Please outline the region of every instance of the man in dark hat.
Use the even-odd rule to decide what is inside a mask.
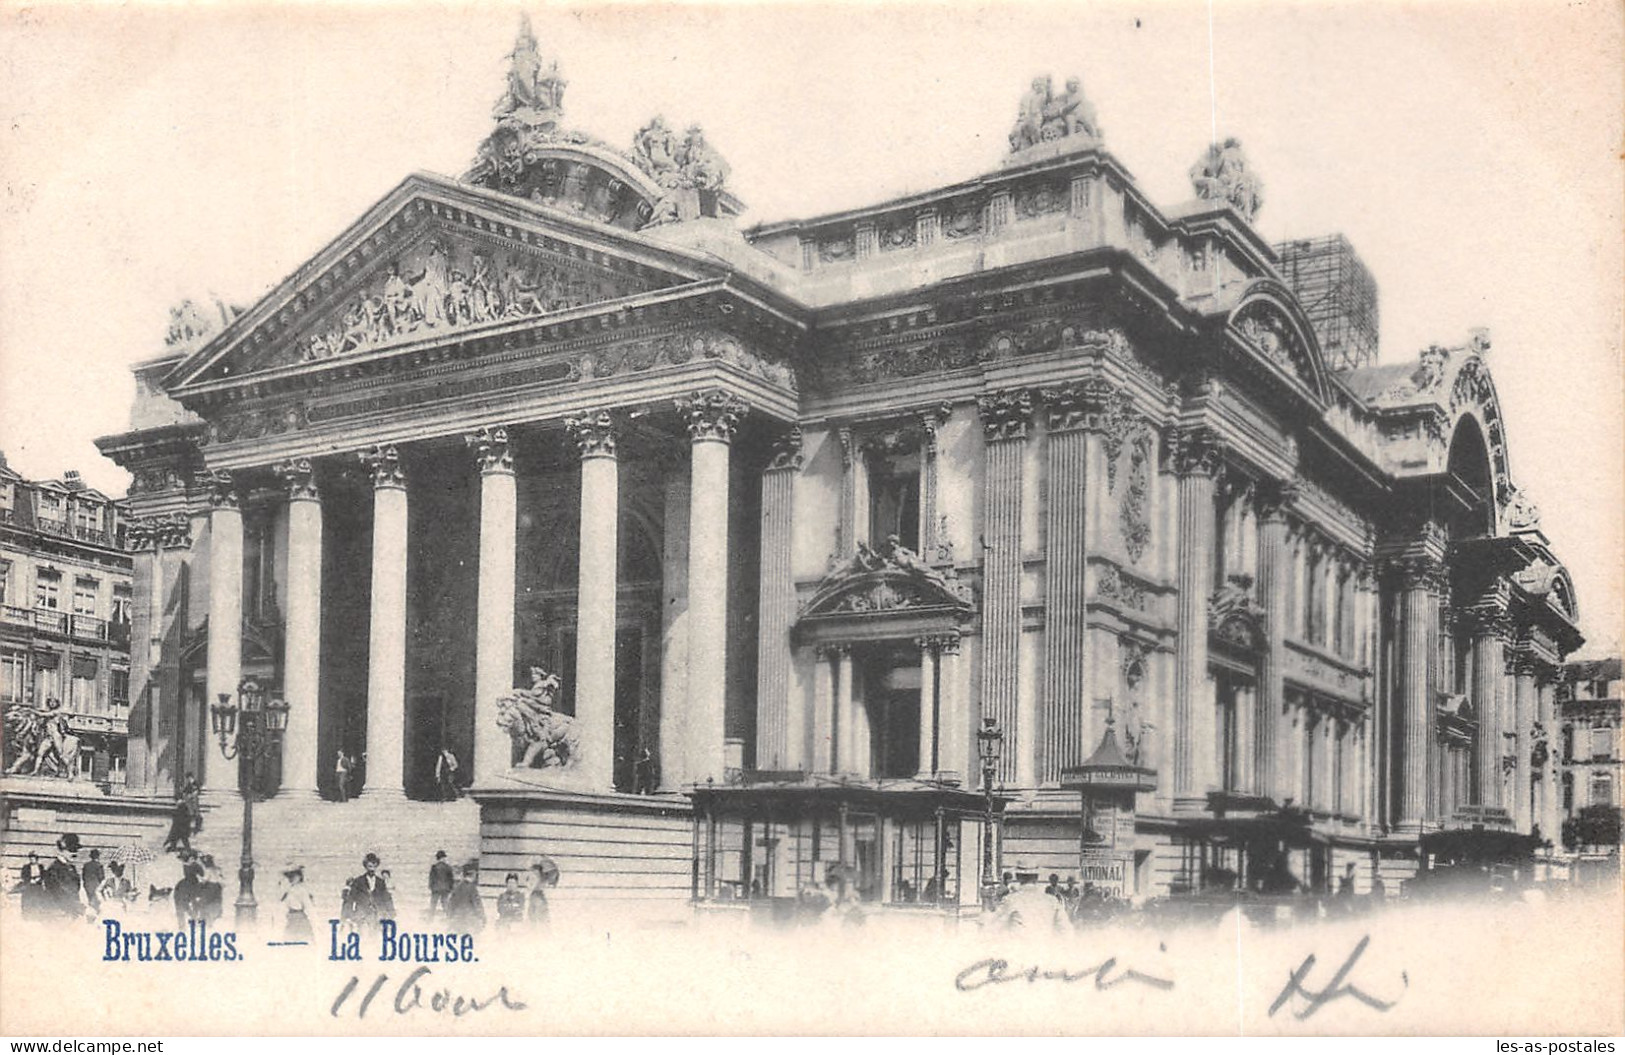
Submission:
[[[185,863],[183,877],[172,890],[178,928],[185,929],[188,920],[205,919],[208,909],[208,898],[204,880],[205,874],[204,866],[197,859]]]
[[[30,852],[26,863],[20,871],[20,885],[21,907],[24,917],[30,919],[39,919],[49,914],[50,910],[49,900],[45,892],[44,881],[46,870],[37,852]]]
[[[381,911],[389,902],[385,880],[378,874],[380,859],[376,853],[368,852],[363,859],[363,873],[352,879],[348,889],[348,902],[352,922],[357,926],[374,926],[382,915],[388,914]]]
[[[43,882],[47,900],[53,914],[68,919],[78,919],[84,914],[80,898],[81,880],[75,863],[80,849],[80,842],[77,835],[69,833],[61,836],[56,843],[57,852],[55,860],[47,867]]]
[[[483,930],[486,919],[482,901],[477,887],[478,861],[471,860],[462,866],[462,875],[449,895],[447,907],[447,919],[451,930],[458,933],[477,934]]]
[[[443,849],[436,852],[434,862],[429,869],[428,882],[430,893],[429,916],[433,917],[438,913],[444,915],[447,910],[447,900],[455,884],[455,872],[446,860],[447,854]]]
[[[92,848],[88,853],[88,860],[82,871],[82,886],[87,903],[91,911],[99,915],[100,911],[100,887],[106,876],[105,870],[100,861],[100,851]]]

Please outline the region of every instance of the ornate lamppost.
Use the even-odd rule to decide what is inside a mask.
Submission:
[[[254,869],[252,853],[252,809],[258,790],[259,763],[279,745],[287,726],[290,705],[277,697],[268,701],[263,687],[252,679],[245,679],[239,686],[238,703],[234,704],[229,693],[219,693],[217,704],[210,706],[211,722],[222,755],[226,760],[247,759],[249,764],[249,778],[238,786],[244,802],[238,897],[235,902],[235,925],[239,930],[254,923],[257,915],[257,902],[253,891]]]
[[[981,879],[982,897],[984,908],[992,908],[995,881],[993,843],[994,794],[993,785],[1002,751],[1004,736],[995,718],[984,717],[976,735],[979,756],[981,763],[985,804],[983,823]]]

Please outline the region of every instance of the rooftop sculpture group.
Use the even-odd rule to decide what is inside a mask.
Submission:
[[[635,134],[631,158],[639,167],[667,192],[656,204],[648,226],[715,213],[714,206],[707,211],[705,196],[713,196],[722,191],[730,170],[725,160],[705,139],[702,128],[697,124],[691,125],[681,139],[667,124],[662,116],[657,115]]]
[[[1016,123],[1009,137],[1012,152],[1018,152],[1037,145],[1076,135],[1095,140],[1102,138],[1094,107],[1083,96],[1080,78],[1069,78],[1064,92],[1058,95],[1053,92],[1051,76],[1046,75],[1034,79],[1030,91],[1023,97]]]
[[[1226,202],[1246,219],[1252,221],[1263,204],[1262,181],[1249,168],[1239,140],[1232,137],[1221,143],[1213,143],[1189,172],[1197,196],[1202,199]]]

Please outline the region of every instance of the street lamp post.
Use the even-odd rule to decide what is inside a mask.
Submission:
[[[976,735],[981,764],[985,799],[982,845],[982,897],[984,908],[992,908],[995,885],[993,846],[993,827],[994,805],[993,784],[1001,754],[1004,737],[995,718],[984,717]]]
[[[246,679],[239,685],[239,703],[233,704],[230,693],[219,693],[217,704],[210,706],[211,722],[222,756],[228,760],[243,758],[249,761],[249,777],[239,785],[244,805],[238,895],[234,905],[236,926],[240,930],[254,923],[257,915],[257,902],[253,891],[254,869],[252,850],[252,809],[257,792],[259,763],[276,747],[287,727],[290,705],[280,699],[266,700],[265,690],[254,680]]]

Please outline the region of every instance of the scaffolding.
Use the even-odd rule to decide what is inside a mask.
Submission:
[[[1371,274],[1344,235],[1337,234],[1316,238],[1290,241],[1275,246],[1282,276],[1293,290],[1314,329],[1329,369],[1338,373],[1373,364],[1377,360],[1379,319],[1377,286]]]

